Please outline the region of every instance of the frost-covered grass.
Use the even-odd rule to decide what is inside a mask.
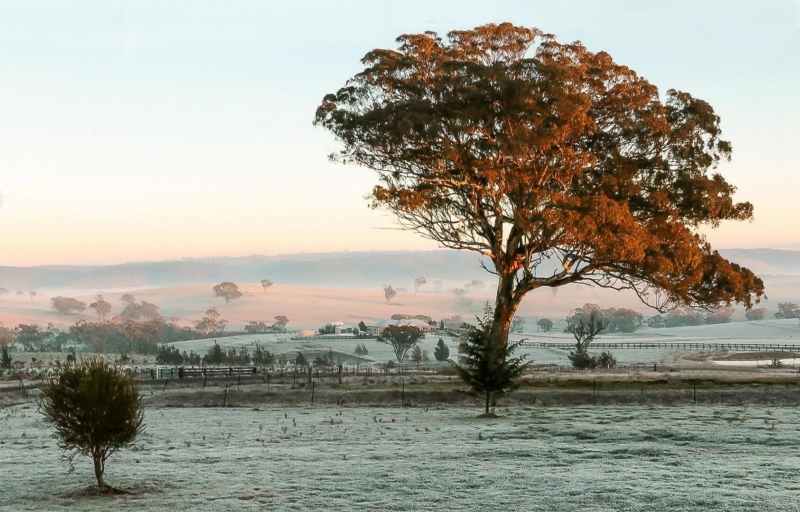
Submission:
[[[597,338],[597,342],[610,342],[723,343],[744,343],[797,345],[800,349],[800,327],[795,319],[783,320],[767,320],[756,322],[735,322],[727,324],[655,329],[646,326],[633,334],[602,334]],[[370,350],[366,360],[382,363],[395,359],[391,347],[371,339],[356,339],[346,336],[339,339],[322,339],[310,341],[292,341],[289,334],[259,334],[220,338],[215,341],[225,348],[237,348],[245,347],[252,352],[256,343],[275,354],[294,354],[298,351],[310,351],[329,350],[346,354],[353,354],[357,344],[362,343]],[[699,350],[657,349],[620,349],[612,351],[620,365],[675,363],[684,354],[695,353]],[[569,366],[569,350],[521,348],[517,354],[524,354],[536,364]],[[575,341],[571,334],[563,332],[563,327],[547,333],[535,331],[535,326],[528,325],[529,332],[511,335],[512,339],[526,338],[530,341],[568,343]],[[203,354],[214,344],[215,339],[203,339],[173,343],[178,350],[194,351]],[[434,360],[433,352],[440,335],[428,334],[420,343],[421,348],[428,351],[430,359]],[[456,354],[458,341],[448,337],[442,337],[451,350],[451,357]]]
[[[264,510],[752,510],[796,510],[800,478],[800,446],[797,441],[800,410],[793,408],[731,407],[633,407],[515,408],[499,411],[503,417],[496,420],[477,419],[477,410],[468,408],[420,409],[378,408],[148,409],[147,431],[133,450],[128,450],[108,462],[107,482],[136,491],[132,497],[69,497],[93,480],[89,461],[80,461],[73,475],[66,475],[49,428],[30,404],[0,410],[0,432],[3,484],[0,488],[0,508],[11,510]]]

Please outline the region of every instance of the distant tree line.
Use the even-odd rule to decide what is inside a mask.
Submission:
[[[625,308],[613,308],[601,309],[597,304],[587,303],[583,307],[575,309],[568,317],[565,332],[572,332],[582,322],[587,325],[593,315],[597,322],[605,325],[604,330],[613,333],[633,333],[642,326],[643,318],[641,314],[633,310]]]
[[[678,307],[671,310],[664,315],[657,315],[649,319],[647,323],[650,327],[657,328],[667,328],[689,326],[707,325],[729,323],[735,310],[730,307],[725,307],[715,308],[704,311],[700,311],[692,308],[684,307]]]
[[[181,351],[173,346],[162,345],[159,349],[156,358],[158,364],[172,365],[176,366],[185,365],[197,366],[204,365],[220,365],[243,366],[251,365],[270,366],[276,363],[276,357],[257,343],[252,355],[244,346],[238,350],[232,347],[225,350],[216,342],[212,345],[202,357],[193,351],[189,352]]]

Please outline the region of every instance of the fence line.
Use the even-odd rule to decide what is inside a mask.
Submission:
[[[594,342],[590,344],[590,348],[598,350],[609,349],[666,349],[715,350],[748,351],[777,351],[800,352],[800,345],[778,344],[740,343],[677,342]],[[526,348],[548,348],[566,350],[575,350],[575,343],[567,342],[538,342],[524,341],[520,346]]]

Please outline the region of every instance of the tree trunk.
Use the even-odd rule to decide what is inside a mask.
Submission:
[[[511,322],[519,304],[519,299],[515,300],[514,295],[514,275],[501,275],[498,285],[492,321],[492,326],[490,334],[490,339],[507,347]]]
[[[104,470],[104,462],[101,455],[94,455],[94,469],[95,475],[99,489],[104,489],[105,487],[103,476]]]
[[[485,415],[488,417],[489,413],[490,403],[490,392],[488,389],[486,392]]]

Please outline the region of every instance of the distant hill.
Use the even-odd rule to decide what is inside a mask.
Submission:
[[[412,287],[413,279],[420,276],[461,283],[476,279],[488,280],[490,276],[479,266],[480,258],[476,254],[463,251],[421,251],[417,252],[371,252],[299,254],[280,256],[261,256],[185,259],[176,261],[142,262],[103,266],[68,266],[0,267],[0,285],[10,290],[65,289],[118,289],[184,285],[197,283],[227,281],[256,283],[267,277],[277,283],[290,285],[335,286],[358,288],[379,287],[384,283],[400,287]]]
[[[493,278],[480,267],[481,257],[472,252],[441,250],[434,251],[325,253],[219,258],[203,258],[153,262],[141,262],[102,266],[72,266],[0,267],[0,285],[12,291],[65,288],[95,290],[187,285],[196,283],[230,281],[255,283],[264,278],[288,285],[333,286],[358,288],[379,287],[384,283],[411,288],[414,277],[425,276],[428,280],[441,279],[451,286],[477,279],[489,282]],[[770,249],[725,249],[719,251],[726,257],[749,268],[760,275],[800,275],[800,251],[785,251]]]

